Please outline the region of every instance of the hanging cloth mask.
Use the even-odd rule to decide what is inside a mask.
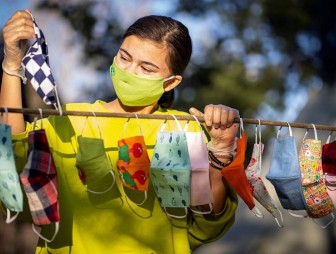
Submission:
[[[107,192],[112,189],[115,183],[115,176],[113,170],[112,164],[110,160],[105,151],[104,142],[102,138],[96,116],[93,111],[93,114],[100,134],[100,138],[85,137],[81,135],[77,137],[78,151],[76,157],[76,165],[80,179],[85,186],[87,191],[94,194],[103,194]],[[111,184],[103,190],[94,190],[93,188],[98,185],[100,181],[109,174],[112,176]],[[86,119],[81,133],[83,133],[85,127],[88,119]]]
[[[315,139],[305,139],[308,130],[305,135],[303,143],[300,150],[299,156],[300,164],[300,168],[302,176],[302,188],[307,207],[308,216],[314,219],[323,217],[331,214],[332,220],[326,225],[321,225],[321,227],[325,228],[333,221],[334,217],[332,213],[334,207],[326,189],[325,181],[323,176],[321,156],[322,152],[321,147],[321,140],[318,140],[316,128],[314,124],[312,124],[314,129]]]
[[[16,170],[13,148],[12,149],[11,126],[6,123],[2,125],[2,118],[1,116],[0,129],[0,141],[1,139],[0,148],[0,199],[5,206],[7,211],[6,223],[10,223],[15,220],[19,213],[23,211],[23,195],[20,183],[18,174]],[[16,214],[11,218],[11,211],[16,212]]]
[[[191,178],[190,209],[195,213],[204,214],[208,214],[212,212],[213,194],[211,190],[210,180],[209,173],[209,169],[208,152],[204,132],[197,118],[193,114],[192,116],[198,124],[200,131],[194,132],[188,132],[189,121],[186,125],[184,129],[186,137],[189,155],[191,167]],[[196,210],[191,207],[196,206],[204,206],[208,205],[209,209],[204,211],[204,207],[202,211]]]
[[[49,148],[47,137],[42,125],[40,130],[35,130],[37,117],[35,117],[33,130],[28,135],[28,156],[26,165],[20,175],[20,179],[27,197],[29,206],[33,221],[32,228],[35,233],[41,238],[47,242],[52,242],[58,233],[60,217],[59,212],[59,205],[57,185],[57,173],[53,158]],[[50,224],[55,223],[55,232],[51,239],[48,239],[40,234],[35,227],[35,225],[41,226]]]
[[[252,189],[248,181],[246,176],[244,163],[247,144],[247,140],[248,138],[244,130],[242,117],[240,120],[240,137],[237,141],[237,153],[236,157],[232,162],[232,163],[222,169],[222,174],[227,181],[230,185],[243,200],[250,210],[258,217],[263,217],[259,210],[255,206],[255,204],[252,193]]]
[[[306,211],[306,206],[301,185],[301,176],[298,156],[297,151],[295,138],[292,134],[292,130],[290,125],[287,121],[289,133],[289,136],[279,137],[282,127],[281,125],[277,133],[277,138],[275,141],[272,154],[269,171],[266,175],[266,179],[270,181],[274,187],[280,202],[283,208],[288,210],[291,215],[297,217],[306,217],[306,214],[296,214],[291,211]]]
[[[322,168],[325,180],[325,182],[328,194],[331,199],[333,203],[334,207],[336,207],[336,156],[335,158],[336,150],[336,140],[330,143],[330,140],[332,132],[331,132],[328,137],[327,142],[322,147]]]
[[[130,118],[129,118],[125,124],[121,139],[118,142],[118,157],[117,166],[119,173],[123,186],[130,189],[144,192],[144,200],[140,203],[135,203],[138,205],[142,205],[147,199],[147,191],[148,189],[149,177],[150,159],[149,159],[145,143],[144,138],[137,114],[135,114],[137,123],[140,131],[140,135],[124,138],[125,134]],[[126,191],[125,193],[127,198]],[[132,199],[128,198],[132,201]]]
[[[22,65],[26,77],[30,82],[32,86],[37,93],[43,100],[47,105],[53,105],[57,109],[61,110],[60,103],[57,92],[56,85],[55,81],[50,68],[49,62],[48,49],[46,41],[44,35],[42,31],[38,26],[33,16],[28,12],[32,17],[35,33],[36,40],[29,49],[27,53],[22,60]]]
[[[333,133],[330,133],[327,140],[326,145],[325,143],[322,147],[322,167],[324,174],[332,175],[336,175],[336,140],[330,142],[331,134]]]
[[[255,143],[254,145],[251,159],[245,171],[249,182],[252,188],[252,193],[254,198],[267,210],[271,213],[277,223],[279,227],[283,228],[283,219],[282,214],[280,210],[275,203],[275,202],[270,195],[260,175],[261,171],[263,148],[264,150],[264,145],[261,141],[261,130],[260,119],[259,121],[259,125],[256,126],[255,137]],[[259,137],[259,143],[258,140],[258,135]]]
[[[165,121],[161,129],[157,134],[157,138],[152,159],[150,168],[151,172],[151,178],[156,194],[161,205],[169,216],[177,218],[182,218],[186,217],[190,203],[190,180],[191,168],[186,137],[185,133],[182,129],[176,117],[172,115],[177,125],[178,129],[177,131],[164,131],[166,125]],[[185,208],[185,215],[174,215],[167,212],[166,208]]]

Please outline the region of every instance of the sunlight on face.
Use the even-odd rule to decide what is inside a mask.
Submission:
[[[116,61],[117,65],[126,70],[132,73],[140,76],[149,77],[168,77],[171,73],[167,63],[168,53],[166,45],[158,43],[132,35],[125,38],[117,54]]]

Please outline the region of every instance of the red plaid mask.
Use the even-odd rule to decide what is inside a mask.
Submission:
[[[29,133],[28,138],[28,143],[29,149],[27,162],[20,176],[20,179],[23,185],[24,190],[28,199],[29,206],[33,221],[33,230],[45,241],[50,242],[54,239],[58,231],[58,224],[60,220],[59,211],[59,206],[57,186],[57,172],[49,147],[46,134],[44,129],[39,130],[35,130]],[[52,224],[50,223],[55,223],[56,228],[55,233],[52,239],[47,239],[38,233],[34,228],[34,224],[42,226],[43,225]]]

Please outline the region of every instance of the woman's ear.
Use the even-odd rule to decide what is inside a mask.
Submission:
[[[164,82],[164,91],[167,92],[173,89],[178,85],[179,85],[182,80],[182,76],[180,75],[175,75],[177,76],[173,76],[175,77]]]

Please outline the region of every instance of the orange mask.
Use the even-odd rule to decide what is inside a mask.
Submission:
[[[224,177],[230,185],[243,200],[246,204],[251,211],[255,207],[254,198],[253,200],[252,190],[247,178],[244,167],[245,154],[247,145],[247,137],[246,133],[242,130],[241,138],[237,140],[237,154],[235,160],[228,166],[223,168],[221,172]]]

